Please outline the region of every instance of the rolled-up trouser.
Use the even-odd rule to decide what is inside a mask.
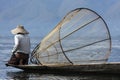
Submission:
[[[27,65],[28,63],[29,55],[24,53],[18,52],[14,54],[13,54],[8,62],[8,64],[21,65]]]

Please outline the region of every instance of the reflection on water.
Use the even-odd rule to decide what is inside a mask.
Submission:
[[[73,75],[75,74],[68,74],[70,73],[66,74],[45,74],[37,73],[27,72],[19,71],[17,72],[8,72],[6,73],[9,78],[9,79],[20,80],[120,80],[120,78],[119,74],[108,74],[110,75],[106,74],[79,74]]]

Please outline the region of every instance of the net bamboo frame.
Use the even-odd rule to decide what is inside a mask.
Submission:
[[[36,46],[32,53],[31,62],[34,63],[42,65],[46,65],[50,64],[50,65],[54,64],[57,65],[64,64],[62,65],[71,64],[73,65],[87,63],[91,63],[106,62],[111,52],[111,38],[109,30],[107,25],[101,16],[99,15],[94,11],[87,8],[77,8],[77,9],[70,11],[58,24],[41,42]]]

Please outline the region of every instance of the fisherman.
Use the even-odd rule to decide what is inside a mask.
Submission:
[[[9,61],[8,60],[8,64],[5,65],[11,64],[14,65],[27,65],[28,63],[30,51],[30,45],[31,47],[30,42],[30,37],[28,36],[29,32],[23,27],[25,26],[19,25],[15,28],[16,29],[11,30],[11,33],[15,35],[14,38],[15,44],[12,51],[12,55]]]

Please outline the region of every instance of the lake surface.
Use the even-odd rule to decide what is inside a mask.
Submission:
[[[8,61],[11,55],[11,51],[14,44],[13,39],[13,37],[0,37],[0,54],[1,52],[0,59],[0,80],[120,80],[120,76],[119,76],[120,74],[108,74],[110,75],[106,74],[79,74],[81,73],[77,74],[73,74],[69,73],[64,74],[64,70],[63,73],[59,74],[50,74],[44,73],[44,74],[40,72],[39,73],[31,72],[25,72],[19,69],[14,68],[10,67],[6,67],[5,65],[6,61]],[[116,40],[111,41],[113,42],[112,51],[110,56],[108,62],[120,62],[120,40],[114,39]],[[31,40],[32,48],[31,50],[39,43],[41,39],[38,37],[32,37]]]

